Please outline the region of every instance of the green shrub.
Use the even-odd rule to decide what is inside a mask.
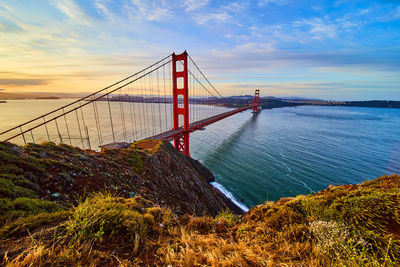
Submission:
[[[27,188],[32,190],[38,192],[40,188],[39,187],[38,185],[30,181],[22,175],[10,174],[6,174],[2,173],[1,175],[0,173],[0,178],[8,179],[8,180],[12,181],[14,185]]]
[[[130,207],[128,203],[132,204],[135,198],[131,199],[126,199],[114,197],[109,194],[98,193],[88,198],[74,209],[71,217],[67,224],[63,237],[73,243],[84,242],[88,240],[97,241],[101,241],[105,239],[109,239],[116,240],[125,244],[130,243],[134,243],[134,252],[138,250],[140,244],[144,244],[151,225],[154,225],[155,221],[154,217],[143,208],[141,212]]]
[[[16,185],[13,193],[13,197],[19,198],[21,197],[34,198],[38,198],[38,197],[37,193],[29,189],[23,187],[17,186]]]
[[[227,209],[218,213],[218,215],[214,218],[218,221],[224,221],[226,222],[228,226],[232,226],[235,222],[239,221],[239,216],[238,216],[231,211],[232,210]]]
[[[10,211],[14,209],[13,201],[11,199],[7,198],[0,198],[0,216],[6,212]]]
[[[315,195],[302,200],[303,210],[310,220],[333,221],[345,225],[351,230],[353,234],[359,234],[370,244],[379,257],[385,255],[390,242],[390,251],[391,259],[395,259],[394,255],[400,255],[400,239],[390,239],[399,234],[398,229],[400,229],[400,176],[395,175],[391,176],[386,176],[364,183],[359,186],[343,186],[331,187]]]
[[[15,186],[13,182],[7,179],[1,178],[0,179],[0,194],[3,195],[10,197],[14,196],[13,195],[14,189],[15,191]]]
[[[34,199],[23,197],[21,198],[17,198],[12,202],[15,210],[19,210],[23,211],[27,214],[37,214],[43,212],[54,212],[59,210],[63,208],[61,205],[51,201],[47,201],[38,199]]]
[[[10,236],[14,236],[20,234],[27,234],[27,231],[31,231],[38,227],[40,227],[50,223],[61,222],[67,219],[71,215],[71,211],[59,211],[51,213],[45,212],[36,215],[32,215],[15,220],[11,223],[7,224],[0,228],[0,238],[5,238]]]
[[[38,198],[37,193],[29,189],[23,187],[17,186],[11,180],[3,178],[0,178],[0,195],[1,195],[14,198],[21,197]]]
[[[144,168],[144,165],[140,155],[137,151],[133,150],[130,150],[129,157],[131,165],[136,172],[143,172]]]

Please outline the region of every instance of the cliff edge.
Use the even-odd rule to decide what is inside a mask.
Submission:
[[[36,201],[51,201],[59,205],[70,206],[77,203],[77,200],[94,192],[109,192],[116,195],[127,198],[139,195],[159,206],[169,208],[176,214],[208,215],[213,216],[226,209],[230,209],[239,214],[244,212],[234,204],[220,192],[208,183],[213,180],[213,174],[205,167],[197,161],[187,157],[175,150],[169,142],[147,140],[135,143],[126,148],[104,149],[100,152],[86,151],[66,145],[56,145],[52,143],[46,143],[42,145],[29,144],[25,147],[21,147],[8,143],[0,143],[0,197],[14,202],[21,198],[30,198]],[[1,209],[0,218],[10,216],[5,214],[7,209]],[[10,213],[16,213],[14,208]]]

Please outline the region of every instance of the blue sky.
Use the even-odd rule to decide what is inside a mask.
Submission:
[[[400,1],[345,1],[257,0],[245,1],[179,0],[174,1],[158,0],[95,0],[91,1],[75,0],[1,0],[0,5],[0,54],[2,62],[0,69],[0,88],[7,92],[92,92],[114,81],[138,70],[174,51],[178,53],[187,50],[223,95],[252,94],[255,88],[261,89],[262,95],[314,97],[328,99],[346,100],[387,99],[400,100]]]

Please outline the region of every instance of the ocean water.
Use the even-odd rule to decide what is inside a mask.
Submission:
[[[204,164],[216,175],[216,182],[212,184],[222,191],[244,209],[271,200],[319,191],[329,185],[352,184],[375,178],[387,174],[400,173],[400,109],[304,106],[298,107],[263,110],[255,116],[249,111],[240,113],[208,126],[205,130],[195,132],[191,134],[191,156]],[[58,100],[23,100],[9,101],[5,104],[0,104],[0,132],[72,101],[67,99]],[[95,125],[91,125],[88,130],[93,144],[95,136]],[[105,133],[109,130],[105,119],[102,126]],[[150,129],[145,129],[143,134],[151,135]],[[222,112],[228,110],[223,108],[214,108]],[[84,116],[91,116],[89,108]]]
[[[389,109],[342,107],[303,106],[297,107],[263,110],[256,116],[246,111],[212,125],[202,132],[196,132],[191,135],[191,155],[214,172],[217,186],[229,192],[239,202],[249,207],[271,200],[277,200],[282,197],[293,196],[319,191],[330,185],[353,184],[388,174],[400,173],[400,109]]]

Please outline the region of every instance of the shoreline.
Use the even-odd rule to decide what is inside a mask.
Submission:
[[[215,181],[210,183],[213,187],[219,191],[227,198],[232,201],[235,205],[241,209],[244,213],[249,211],[249,208],[244,204],[237,200],[232,193],[228,190],[221,184]]]

